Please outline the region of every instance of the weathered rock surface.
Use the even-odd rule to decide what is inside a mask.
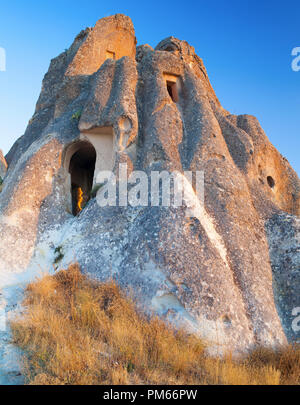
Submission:
[[[82,31],[68,50],[53,60],[43,82],[43,87],[35,112],[23,137],[18,140],[6,157],[8,169],[0,199],[0,272],[3,285],[31,278],[43,269],[61,268],[76,260],[85,272],[103,281],[112,276],[124,286],[131,287],[142,306],[178,323],[183,323],[217,345],[237,351],[249,349],[256,344],[276,346],[296,337],[289,328],[291,306],[297,305],[297,286],[299,282],[299,229],[297,217],[300,213],[300,181],[289,164],[271,144],[255,118],[247,115],[234,116],[222,108],[211,86],[203,63],[189,44],[172,37],[165,39],[154,49],[147,45],[137,47],[133,26],[129,17],[118,15],[101,19],[93,29]],[[94,146],[97,153],[95,167],[112,169],[117,173],[119,163],[128,163],[128,170],[159,171],[187,171],[205,171],[205,203],[199,200],[193,188],[189,188],[186,199],[193,202],[193,209],[169,207],[100,207],[93,197],[77,217],[72,216],[70,166],[72,156],[88,144]],[[282,249],[289,251],[282,257]]]
[[[4,156],[3,155],[2,151],[0,149],[0,176],[2,180],[4,179],[7,169],[7,164]]]
[[[22,354],[21,350],[14,345],[11,340],[11,333],[9,323],[10,320],[14,318],[16,314],[20,314],[21,308],[19,304],[22,300],[24,287],[17,285],[4,288],[2,289],[0,295],[0,385],[20,385],[24,384],[24,378],[21,373],[22,365],[20,361],[20,357]]]
[[[283,326],[285,333],[289,339],[300,342],[299,330],[300,326],[295,317],[300,315],[299,295],[300,287],[300,279],[299,275],[300,263],[300,219],[287,214],[275,214],[266,224],[266,228],[270,250],[270,257],[272,266],[273,278],[273,286],[276,304]]]

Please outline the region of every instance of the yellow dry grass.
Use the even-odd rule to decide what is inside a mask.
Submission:
[[[28,286],[24,303],[26,309],[22,316],[12,322],[13,341],[24,350],[24,371],[28,384],[56,385],[67,384],[75,385],[86,384],[90,385],[111,384],[300,384],[300,348],[290,346],[279,352],[263,349],[257,350],[244,359],[237,361],[228,356],[223,359],[214,358],[205,354],[205,346],[200,339],[183,331],[175,331],[171,326],[156,318],[149,318],[138,311],[133,301],[121,291],[114,282],[100,283],[89,279],[81,274],[79,266],[75,264],[53,276],[46,275]]]

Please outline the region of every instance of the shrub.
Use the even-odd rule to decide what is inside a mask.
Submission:
[[[80,120],[82,113],[80,110],[76,112],[72,115],[71,120],[78,121]]]
[[[57,246],[54,250],[55,256],[54,263],[57,264],[63,259],[64,255],[62,251],[62,246]]]
[[[278,352],[263,349],[257,350],[241,361],[233,360],[230,354],[223,359],[213,358],[206,354],[205,345],[199,338],[182,330],[176,330],[171,326],[156,317],[148,317],[138,310],[133,300],[129,297],[112,281],[101,283],[89,279],[82,274],[78,265],[74,264],[52,276],[48,275],[27,286],[24,303],[26,310],[21,317],[12,322],[13,342],[25,351],[24,364],[24,374],[29,384],[73,384],[217,384],[299,384],[299,370],[300,352],[299,347],[290,346]]]

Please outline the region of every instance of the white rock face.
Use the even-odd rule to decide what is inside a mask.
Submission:
[[[22,301],[23,286],[12,286],[1,289],[0,298],[0,385],[20,385],[24,384],[24,378],[22,374],[20,358],[22,353],[18,348],[11,343],[11,339],[9,323],[10,319],[18,313],[18,303]]]

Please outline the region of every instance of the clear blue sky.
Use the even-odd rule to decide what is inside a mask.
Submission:
[[[7,56],[7,72],[0,72],[0,147],[6,153],[17,138],[24,133],[28,121],[32,116],[40,90],[42,79],[48,68],[50,60],[69,47],[78,32],[88,26],[93,26],[99,18],[117,13],[124,13],[131,17],[135,26],[137,39],[139,44],[147,43],[154,47],[161,39],[171,35],[188,41],[203,59],[213,86],[224,108],[235,114],[251,113],[258,118],[271,141],[290,162],[300,175],[300,161],[299,157],[300,143],[300,72],[294,72],[291,68],[291,52],[294,47],[300,47],[300,2],[291,0],[282,1],[258,0],[245,1],[228,0],[224,1],[190,0],[166,2],[161,0],[143,1],[62,0],[24,1],[17,0],[8,2],[1,2],[0,17],[0,47],[5,48]]]

